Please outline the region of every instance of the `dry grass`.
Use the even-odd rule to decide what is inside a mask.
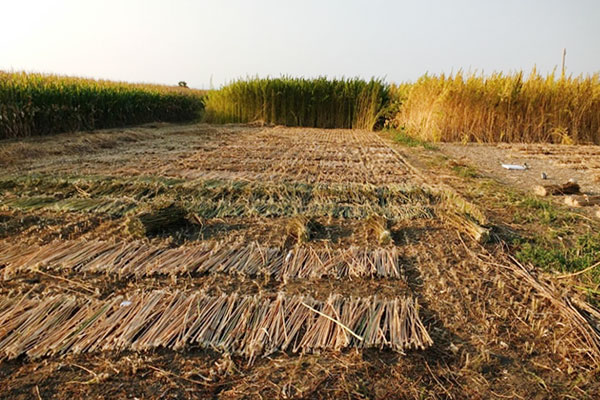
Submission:
[[[37,159],[30,157],[15,164],[11,172],[47,174],[51,162],[53,174],[73,175],[73,171],[105,178],[118,176],[148,178],[152,176],[183,180],[229,180],[258,182],[339,184],[400,185],[410,180],[410,174],[402,163],[398,162],[391,151],[379,136],[366,131],[326,130],[291,128],[259,129],[234,125],[220,126],[198,124],[160,127],[154,130],[147,127],[126,130],[146,135],[146,140],[137,140],[126,147],[119,146],[117,152],[108,147],[104,150],[99,146],[86,148],[87,144],[93,145],[95,133],[83,133],[84,139],[79,153],[77,146],[78,135],[55,135],[51,139],[35,138],[43,141],[37,147],[32,139],[21,141],[31,147],[33,154],[62,156],[54,158]],[[10,153],[17,144],[6,140],[0,146]],[[120,138],[124,132],[98,132],[103,135]]]
[[[176,203],[189,212],[202,218],[252,217],[294,217],[300,214],[307,218],[326,217],[350,219],[361,219],[373,214],[380,214],[392,220],[429,218],[436,198],[417,186],[403,185],[378,186],[354,184],[319,184],[291,183],[273,184],[218,180],[199,180],[188,182],[179,180],[141,178],[126,179],[100,176],[75,177],[39,174],[0,180],[0,195],[3,201],[0,208],[26,211],[47,210],[106,214],[119,217],[131,212],[145,212],[149,209],[156,209],[165,204]]]
[[[409,178],[409,173],[402,163],[398,163],[390,149],[378,136],[366,131],[326,130],[291,128],[277,128],[259,131],[248,130],[205,152],[199,153],[181,161],[165,166],[164,171],[170,175],[190,179],[200,178],[209,179],[231,179],[257,181],[324,183],[358,183],[376,185],[400,184]]]
[[[121,145],[125,145],[149,139],[155,136],[154,133],[131,130],[118,132],[94,132],[96,133],[83,132],[76,135],[72,134],[63,134],[50,137],[37,137],[33,139],[6,140],[0,143],[0,166],[8,166],[21,163],[25,160],[30,160],[50,156],[61,156],[73,153],[84,154],[88,154],[114,148]]]
[[[462,213],[454,208],[450,207],[441,207],[438,211],[438,215],[440,219],[450,226],[450,227],[466,234],[479,243],[486,243],[490,238],[490,229],[480,225],[477,221],[470,217],[468,214]]]
[[[286,229],[288,237],[298,244],[306,243],[310,240],[312,235],[311,230],[311,221],[304,216],[298,215],[288,220]]]

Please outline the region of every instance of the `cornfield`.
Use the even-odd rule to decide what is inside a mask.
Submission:
[[[493,142],[539,142],[562,143],[600,143],[600,75],[574,77],[570,76],[557,77],[554,73],[544,77],[534,70],[527,78],[520,72],[508,75],[496,73],[486,77],[473,74],[467,75],[460,72],[454,75],[424,76],[411,87],[399,111],[390,123],[396,127],[405,127],[410,135],[434,141]]]
[[[380,80],[373,79],[367,82],[359,79],[337,79],[329,80],[323,77],[315,79],[283,77],[274,79],[261,79],[239,80],[207,95],[206,104],[206,120],[212,123],[260,121],[278,125],[330,128],[348,128],[373,129],[383,107],[388,101],[388,86]]]
[[[134,84],[19,72],[12,73],[0,71],[0,138],[9,138],[65,132],[106,128],[159,121],[172,122],[188,121],[198,118],[203,108],[202,92],[184,88],[150,85]]]

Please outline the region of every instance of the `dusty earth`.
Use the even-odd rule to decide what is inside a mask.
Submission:
[[[537,144],[472,144],[468,145],[443,143],[437,145],[442,152],[457,160],[466,162],[474,166],[482,172],[508,185],[512,185],[528,192],[535,185],[562,184],[573,178],[580,184],[584,193],[596,195],[600,193],[600,146],[588,146]],[[513,164],[522,165],[527,164],[528,169],[524,171],[516,170],[509,170],[502,168],[502,164]],[[546,173],[547,179],[542,179],[541,173]]]
[[[385,136],[369,132],[276,127],[153,124],[145,127],[0,142],[0,397],[13,399],[116,398],[219,398],[228,399],[313,398],[407,398],[498,399],[597,398],[600,394],[600,337],[596,310],[564,280],[557,280],[530,265],[522,265],[513,259],[493,213],[485,219],[486,205],[469,202],[462,194],[471,182],[423,159],[416,150],[391,143]],[[569,170],[545,158],[565,151],[556,148],[539,159],[539,149],[444,145],[441,151],[457,163],[466,161],[505,184],[527,189],[542,167],[555,181],[574,176],[590,191],[599,190],[594,175],[599,165]],[[187,216],[159,229],[134,232],[132,222],[175,203]],[[518,177],[497,169],[498,161],[528,162],[532,169]],[[492,233],[487,243],[476,242],[467,227],[480,223]],[[585,147],[581,156],[598,158]]]

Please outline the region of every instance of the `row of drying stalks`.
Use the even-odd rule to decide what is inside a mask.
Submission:
[[[323,303],[306,296],[290,296],[280,293],[274,297],[230,295],[210,296],[195,291],[191,293],[158,291],[136,293],[105,300],[84,299],[68,295],[60,295],[43,298],[21,297],[3,297],[0,301],[0,358],[14,358],[24,354],[33,358],[70,352],[79,353],[98,351],[148,350],[160,347],[179,349],[192,346],[222,350],[247,357],[251,361],[259,355],[267,355],[276,351],[309,352],[330,349],[337,350],[350,346],[360,347],[390,348],[398,351],[429,346],[432,342],[418,315],[418,306],[415,300],[408,298],[383,300],[376,297],[362,298],[346,298],[333,295]]]

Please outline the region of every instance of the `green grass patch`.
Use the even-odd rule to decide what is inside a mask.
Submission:
[[[537,223],[545,225],[552,225],[563,226],[567,224],[572,224],[577,222],[579,217],[569,211],[558,207],[550,201],[530,195],[520,195],[513,193],[509,196],[517,207],[517,209],[513,215],[513,223],[524,224],[533,224]]]
[[[518,239],[513,243],[517,250],[515,253],[516,258],[523,263],[530,263],[547,271],[559,271],[563,273],[571,273],[583,270],[592,266],[600,260],[600,234],[583,234],[574,238],[558,239],[559,243],[547,237],[535,237],[528,240]],[[596,282],[600,282],[600,269],[590,270],[590,274]]]
[[[464,178],[476,178],[480,176],[476,169],[470,166],[460,165],[456,165],[452,167],[452,169],[455,174]]]
[[[426,141],[421,140],[412,136],[408,134],[404,128],[396,129],[391,128],[387,128],[386,131],[390,134],[393,141],[404,146],[411,147],[422,147],[428,150],[438,150],[438,148],[430,143]]]

